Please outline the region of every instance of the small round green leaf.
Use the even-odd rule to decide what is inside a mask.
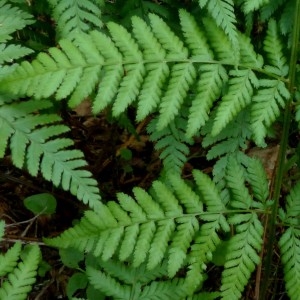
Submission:
[[[64,265],[70,268],[79,268],[79,264],[84,258],[84,252],[74,248],[69,248],[63,249],[62,247],[59,251],[60,257]]]
[[[36,194],[28,197],[24,199],[24,203],[25,207],[36,215],[40,215],[41,214],[46,215],[50,215],[54,213],[55,213],[57,204],[56,200],[54,196],[48,193],[42,193],[40,194]]]
[[[81,289],[85,289],[87,285],[88,281],[88,279],[85,273],[76,273],[72,275],[68,282],[66,291],[69,299],[72,299],[73,294],[78,290]]]

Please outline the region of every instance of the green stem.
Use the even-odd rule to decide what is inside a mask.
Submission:
[[[276,221],[278,213],[279,201],[281,194],[281,190],[285,166],[286,155],[292,112],[292,101],[294,94],[295,82],[297,59],[297,53],[300,29],[300,0],[296,1],[293,27],[294,25],[293,31],[291,53],[289,68],[288,84],[288,88],[291,95],[289,100],[287,102],[284,117],[283,129],[278,158],[278,163],[275,180],[273,198],[274,202],[271,215],[269,216],[268,229],[268,237],[266,251],[266,257],[264,263],[265,271],[260,295],[260,299],[267,299],[267,291],[269,286],[271,275],[271,269],[273,254],[274,245],[276,240]]]

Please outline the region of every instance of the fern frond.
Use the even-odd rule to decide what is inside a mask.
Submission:
[[[188,116],[187,136],[191,137],[195,135],[200,127],[203,126],[208,119],[208,113],[214,101],[219,98],[223,84],[227,81],[227,74],[222,65],[216,64],[204,64],[199,66],[199,74],[198,83],[196,88],[197,92],[190,108],[189,118]],[[195,21],[188,13],[181,9],[180,16],[181,24],[185,39],[191,50],[194,58],[198,60],[213,60],[213,53],[207,43],[206,37],[204,35],[199,29]]]
[[[140,295],[138,299],[145,299],[143,300],[151,299],[155,300],[156,299],[174,299],[181,300],[188,293],[184,290],[184,286],[182,280],[176,280],[176,279],[172,281],[154,281],[149,285],[145,286],[145,287]]]
[[[293,15],[295,7],[295,5],[294,1],[290,1],[292,0],[288,1],[287,2],[282,12],[281,17],[279,21],[279,25],[281,33],[284,35],[286,35],[292,33],[293,25],[293,18],[290,17]]]
[[[41,255],[39,247],[35,245],[28,246],[26,254],[23,259],[11,273],[9,273],[8,278],[2,285],[0,289],[0,299],[10,299],[14,300],[21,299],[19,300],[25,299],[28,293],[31,289],[36,279],[37,270],[40,260]]]
[[[253,158],[249,160],[249,164],[247,166],[246,179],[250,184],[252,188],[253,196],[260,201],[260,202],[265,203],[268,198],[269,194],[269,186],[267,177],[266,172],[260,160],[255,158]]]
[[[19,45],[11,44],[5,44],[12,39],[12,34],[19,30],[35,22],[34,21],[31,15],[26,12],[21,10],[18,8],[13,6],[6,1],[2,0],[0,2],[0,60],[0,65],[5,63],[9,63],[9,65],[1,66],[0,72],[0,76],[4,78],[16,68],[12,64],[15,60],[25,56],[33,52],[32,50],[26,47]]]
[[[272,71],[280,76],[286,76],[288,72],[288,67],[286,59],[284,54],[283,53],[283,47],[278,34],[277,25],[275,21],[276,20],[271,19],[268,25],[268,28],[266,38],[264,42],[264,50],[266,51],[267,55],[267,56],[272,67]]]
[[[213,20],[223,29],[226,34],[236,50],[238,49],[237,36],[236,22],[236,18],[234,12],[234,2],[231,0],[209,0],[211,1],[203,0],[199,0],[199,4],[201,8],[206,7]]]
[[[31,15],[24,11],[23,11],[16,7],[12,6],[5,1],[6,0],[1,0],[0,3],[0,21],[1,25],[0,30],[0,43],[4,43],[7,41],[12,39],[12,38],[11,34],[18,30],[22,29],[28,25],[34,23],[34,20],[33,20]]]
[[[0,44],[0,64],[2,64],[6,62],[8,63],[12,63],[15,59],[18,59],[27,55],[33,52],[31,49],[26,48],[19,45],[10,45]]]
[[[280,113],[279,106],[283,107],[284,109],[286,100],[290,98],[290,93],[285,85],[282,81],[269,79],[263,79],[259,81],[261,87],[253,98],[253,104],[251,108],[251,126],[253,133],[253,138],[257,145],[264,146],[264,139],[266,136],[268,127],[276,120]]]
[[[190,63],[180,63],[175,65],[171,70],[171,76],[170,80],[168,84],[167,91],[163,97],[160,104],[160,114],[157,125],[157,129],[161,130],[167,126],[175,117],[178,113],[189,90],[196,77],[196,71],[194,66]]]
[[[191,252],[189,255],[190,264],[187,276],[187,285],[191,286],[192,290],[196,289],[199,282],[203,281],[202,274],[205,267],[206,263],[212,259],[212,254],[221,240],[217,232],[222,229],[226,232],[228,232],[230,228],[223,214],[226,210],[224,205],[222,202],[218,189],[208,176],[196,170],[193,173],[198,188],[203,198],[208,214],[204,214],[200,216],[206,223],[201,226],[194,243],[191,248]]]
[[[187,258],[189,249],[194,242],[194,238],[198,235],[199,224],[198,217],[203,215],[202,205],[197,194],[187,187],[184,182],[178,183],[183,180],[172,176],[169,180],[176,190],[177,197],[172,190],[163,183],[159,181],[154,182],[151,195],[138,187],[133,190],[136,200],[124,194],[118,194],[119,204],[112,201],[103,206],[99,212],[87,211],[79,223],[56,238],[45,240],[51,245],[65,248],[73,247],[82,251],[90,252],[104,260],[108,259],[116,255],[120,261],[132,259],[133,267],[138,267],[145,262],[148,270],[155,270],[165,259],[167,263],[167,270],[170,277],[174,276],[180,268],[188,263]],[[216,221],[218,228],[226,228],[226,220],[217,211],[217,206],[213,202],[209,211],[212,215],[202,218]],[[185,190],[192,196],[190,200],[182,196]],[[216,191],[210,191],[211,182],[206,190],[210,193],[216,193]],[[211,200],[208,194],[207,201],[216,202],[220,199]],[[202,187],[204,183],[199,183]]]
[[[229,79],[229,87],[227,95],[220,99],[220,104],[216,105],[218,113],[215,127],[212,133],[216,134],[225,128],[226,124],[251,102],[253,90],[264,86],[264,79],[260,80],[258,85],[254,70],[260,70],[264,73],[276,74],[278,67],[283,68],[284,58],[266,47],[266,51],[270,52],[271,63],[278,64],[261,70],[263,62],[261,57],[254,51],[249,38],[237,32],[237,40],[240,51],[239,57],[235,54],[232,44],[224,32],[210,19],[205,18],[199,27],[192,16],[181,10],[180,18],[185,44],[168,26],[163,20],[153,14],[149,15],[151,26],[137,17],[132,19],[133,27],[132,33],[121,26],[113,23],[107,24],[111,38],[100,32],[93,31],[88,34],[78,34],[73,41],[61,40],[59,48],[50,48],[47,54],[42,52],[32,63],[24,62],[15,68],[11,75],[1,80],[1,92],[15,96],[31,96],[38,99],[54,95],[57,100],[69,98],[69,105],[73,108],[87,97],[94,94],[93,112],[98,113],[110,104],[113,108],[113,115],[118,117],[131,105],[138,107],[137,120],[141,120],[152,113],[158,112],[157,131],[164,129],[180,116],[183,109],[188,108],[190,112],[185,115],[188,122],[185,129],[187,137],[191,138],[207,121],[210,110],[214,103],[226,91]],[[278,39],[271,29],[266,44]],[[270,123],[275,120],[272,116]]]
[[[265,21],[270,19],[270,18],[274,13],[275,12],[280,9],[280,5],[281,6],[287,1],[283,0],[272,0],[274,1],[269,1],[269,3],[267,5],[263,6],[260,12],[262,21]]]
[[[250,118],[248,110],[243,110],[237,115],[235,119],[230,122],[218,135],[214,136],[211,135],[214,119],[214,113],[210,119],[203,128],[201,133],[205,135],[202,143],[203,147],[213,146],[208,152],[207,157],[210,160],[223,155],[233,153],[241,149],[246,149],[246,140],[250,138],[252,133],[250,126]]]
[[[21,244],[22,243],[17,242],[10,248],[9,248],[5,254],[1,254],[0,259],[0,276],[4,276],[12,272],[16,266],[20,257],[21,249],[22,251]]]
[[[150,272],[146,270],[145,263],[137,268],[133,268],[127,264],[123,264],[112,260],[108,261],[99,261],[100,273],[95,267],[95,258],[92,258],[93,264],[88,263],[87,268],[88,272],[87,273],[91,283],[94,287],[105,293],[107,295],[111,295],[118,299],[122,299],[126,300],[129,299],[130,295],[134,295],[134,299],[167,299],[171,296],[175,299],[181,300],[187,293],[184,288],[181,280],[168,280],[164,279],[160,281],[159,279],[166,277],[166,272],[165,263]],[[103,282],[99,283],[102,278]]]
[[[90,34],[92,38],[98,49],[101,49],[101,54],[106,61],[107,61],[107,65],[103,66],[103,75],[99,84],[97,94],[93,103],[93,113],[97,114],[98,113],[113,101],[116,95],[121,81],[124,74],[124,69],[122,63],[122,55],[111,39],[103,34],[94,31]]]
[[[57,24],[57,28],[58,34],[59,39],[64,38],[74,38],[77,34],[82,32],[86,32],[94,28],[100,29],[102,27],[101,14],[101,7],[105,4],[100,0],[74,1],[62,0],[64,1],[53,0],[49,0],[50,5],[52,6],[53,12],[53,17]]]
[[[243,9],[244,14],[246,15],[256,10],[258,10],[271,1],[268,0],[245,0],[242,7]]]
[[[216,59],[222,62],[231,64],[235,65],[238,61],[239,59],[240,58],[235,55],[236,54],[233,48],[232,44],[227,36],[222,29],[220,29],[212,19],[208,18],[203,18],[202,22],[204,26],[207,38],[215,54]]]
[[[87,266],[86,271],[86,273],[88,277],[90,282],[96,289],[100,290],[106,294],[108,296],[112,296],[116,299],[130,299],[131,291],[130,286],[126,285],[123,283],[121,284],[115,279],[109,275],[102,272],[90,266]]]
[[[258,80],[255,74],[252,70],[247,69],[245,70],[231,70],[230,73],[231,77],[228,82],[229,86],[227,94],[222,98],[222,102],[218,107],[214,124],[212,130],[212,136],[219,134],[230,121],[234,119],[239,112],[251,103],[253,92],[254,94],[254,88],[258,88]]]
[[[46,180],[52,181],[54,185],[61,186],[64,190],[68,190],[80,200],[88,204],[92,207],[96,207],[99,203],[100,197],[96,181],[91,178],[91,173],[81,168],[87,164],[81,151],[68,148],[74,144],[71,139],[59,137],[70,129],[67,126],[56,124],[62,120],[56,115],[45,114],[41,115],[35,113],[51,107],[51,102],[43,100],[39,101],[33,100],[29,100],[24,102],[17,102],[0,106],[0,133],[2,140],[0,148],[0,157],[3,157],[8,144],[11,150],[13,164],[20,169],[25,166],[31,175],[35,176],[40,172]]]
[[[189,153],[189,149],[187,144],[192,144],[192,140],[185,136],[185,131],[186,121],[182,118],[176,117],[174,121],[170,123],[167,127],[161,130],[157,130],[157,124],[160,120],[155,119],[149,124],[147,129],[150,134],[150,140],[156,142],[155,149],[161,151],[160,157],[163,161],[164,167],[167,172],[173,171],[177,173],[180,173],[183,166],[187,159]]]
[[[239,40],[240,54],[240,64],[244,66],[242,67],[247,67],[253,69],[257,68],[258,69],[262,68],[262,67],[264,63],[263,57],[254,50],[253,44],[249,37],[240,33],[238,35]]]
[[[279,245],[281,254],[281,259],[283,266],[284,270],[284,274],[286,289],[291,300],[299,298],[300,286],[299,284],[300,280],[300,232],[299,227],[300,205],[300,185],[299,183],[292,188],[289,194],[286,199],[286,203],[285,207],[286,211],[281,210],[279,215],[281,220],[285,225],[289,226],[285,231],[281,237],[279,241]]]
[[[136,120],[140,121],[142,120],[159,105],[162,94],[162,88],[166,78],[169,74],[169,68],[167,64],[162,62],[166,56],[166,52],[148,26],[144,21],[137,17],[133,17],[132,20],[133,28],[133,32],[135,37],[139,42],[143,50],[144,59],[149,60],[161,60],[161,62],[146,65],[146,71],[148,74],[145,79],[140,93],[139,98]]]
[[[285,284],[288,296],[293,300],[299,298],[300,286],[299,288],[300,280],[300,263],[299,265],[300,257],[300,249],[299,245],[300,237],[300,230],[294,227],[289,227],[280,238],[279,243],[280,248],[281,252],[281,258],[284,269]]]
[[[206,64],[208,65],[201,65],[199,68],[200,75],[199,82],[197,88],[197,92],[196,96],[193,100],[190,110],[188,120],[188,124],[186,132],[187,137],[191,137],[195,135],[202,126],[208,121],[209,117],[209,113],[212,106],[214,102],[220,97],[221,93],[221,89],[223,85],[228,79],[225,69],[220,65]]]
[[[230,205],[235,208],[238,209],[248,210],[252,204],[252,198],[249,193],[248,189],[246,188],[244,184],[245,180],[245,170],[233,157],[229,157],[229,161],[228,161],[226,178],[228,186],[232,195],[233,200],[231,202],[230,200]]]
[[[262,245],[263,226],[259,220],[256,213],[250,213],[246,214],[236,214],[228,219],[230,223],[236,226],[236,233],[230,240],[226,257],[226,261],[222,275],[221,298],[228,300],[240,299],[245,286],[246,286],[251,275],[255,268],[255,266],[259,264],[260,260],[258,253],[261,249]]]
[[[220,293],[218,292],[202,292],[200,293],[194,294],[193,296],[185,298],[187,299],[185,300],[212,300],[219,299],[220,295]]]
[[[185,60],[188,56],[188,50],[184,45],[180,38],[173,33],[168,25],[159,17],[153,14],[150,14],[149,17],[152,29],[153,32],[158,40],[162,46],[166,51],[166,59],[170,60],[180,58],[180,60]]]

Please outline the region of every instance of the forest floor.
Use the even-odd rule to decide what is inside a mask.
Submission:
[[[46,299],[66,299],[66,285],[73,272],[61,263],[57,250],[43,245],[43,237],[55,237],[71,226],[73,221],[80,218],[87,207],[70,194],[54,187],[51,183],[47,182],[41,177],[32,177],[26,172],[13,167],[9,154],[0,162],[0,217],[5,220],[7,225],[4,239],[0,245],[0,251],[4,252],[16,241],[20,241],[25,244],[39,242],[41,246],[44,261],[49,265],[49,269],[43,277],[39,277],[29,297],[30,300]],[[105,116],[91,117],[88,103],[85,103],[74,112],[66,111],[62,116],[66,123],[71,129],[69,135],[75,142],[75,147],[83,151],[89,164],[88,168],[99,183],[99,188],[104,201],[113,200],[117,192],[131,193],[132,187],[137,186],[147,189],[158,176],[161,166],[159,155],[148,138],[146,130],[147,121],[136,126],[137,135],[130,132],[113,123],[108,122]],[[26,197],[41,193],[51,193],[57,199],[57,206],[56,213],[50,216],[41,216],[37,218],[24,206],[23,201]],[[191,148],[191,157],[186,164],[183,171],[183,176],[187,178],[191,177],[191,169],[196,168],[208,173],[212,170],[213,162],[207,162],[199,141]],[[252,155],[259,156],[265,164],[269,179],[272,178],[278,152],[278,145],[274,144],[261,153],[256,148],[251,149]],[[246,290],[245,299],[251,299],[256,281],[255,274],[253,274],[253,284]],[[282,283],[282,276],[274,275],[280,291]],[[217,276],[215,274],[207,284],[216,285]],[[212,273],[219,274],[220,270],[214,269]],[[275,299],[286,299],[278,294]]]

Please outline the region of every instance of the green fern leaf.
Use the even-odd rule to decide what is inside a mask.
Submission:
[[[17,266],[8,276],[8,280],[3,283],[0,289],[0,299],[6,299],[19,300],[25,299],[28,293],[31,289],[36,279],[37,270],[41,255],[39,247],[36,245],[28,246],[26,255],[23,260]]]
[[[157,124],[160,120],[155,119],[149,124],[147,129],[150,134],[150,139],[156,142],[155,149],[161,151],[160,157],[163,161],[164,167],[167,172],[173,171],[177,173],[180,172],[184,164],[187,160],[187,157],[189,153],[189,147],[185,144],[192,144],[192,140],[185,136],[185,132],[186,121],[182,118],[176,117],[174,121],[165,128],[159,131],[157,129]]]
[[[288,227],[285,231],[281,237],[279,241],[279,245],[281,254],[281,259],[284,270],[284,274],[285,282],[287,293],[292,300],[299,298],[300,264],[299,265],[300,249],[299,244],[300,238],[299,222],[300,208],[300,200],[299,196],[300,190],[300,185],[299,183],[291,189],[290,194],[286,198],[286,213],[282,209],[279,214],[281,221],[285,223]]]
[[[149,17],[152,29],[153,32],[158,40],[162,46],[166,51],[166,59],[170,60],[175,59],[185,60],[188,56],[188,52],[187,48],[185,48],[183,43],[171,30],[168,26],[162,19],[157,16],[153,14],[150,14]]]
[[[192,290],[196,289],[199,282],[203,281],[201,274],[205,268],[205,264],[212,259],[212,254],[221,240],[218,234],[219,229],[223,229],[226,233],[230,230],[229,226],[223,214],[226,210],[219,194],[219,192],[212,180],[206,175],[198,171],[194,171],[193,173],[197,186],[202,196],[207,209],[207,213],[201,215],[201,219],[206,222],[201,227],[195,239],[195,243],[192,245],[189,257],[191,264],[187,276],[187,281],[189,285],[191,285]]]
[[[266,4],[267,4],[271,1],[267,0],[245,0],[243,4],[243,11],[245,15],[246,15],[256,10],[258,10]]]
[[[252,199],[247,188],[246,188],[244,183],[245,181],[245,169],[243,169],[241,165],[232,157],[230,157],[228,162],[227,169],[227,174],[226,176],[227,184],[229,188],[232,195],[233,199],[234,200],[230,201],[230,205],[235,208],[238,209],[248,210],[252,204]]]
[[[113,115],[116,116],[120,115],[136,98],[139,92],[141,85],[143,81],[145,70],[143,63],[143,57],[137,45],[134,41],[129,33],[123,27],[118,25],[114,23],[109,23],[107,26],[117,46],[121,51],[128,62],[138,62],[135,64],[127,65],[125,70],[126,74],[120,86],[113,108]]]
[[[10,63],[13,62],[14,59],[18,59],[29,54],[33,52],[33,51],[27,48],[19,46],[20,45],[10,45],[0,44],[0,49],[1,53],[0,58],[0,64],[2,64],[6,62]]]
[[[247,284],[252,272],[254,271],[255,267],[260,261],[259,255],[257,254],[261,249],[262,243],[263,227],[256,214],[254,213],[247,214],[237,214],[229,218],[229,222],[234,225],[236,225],[236,229],[237,233],[230,240],[226,257],[226,261],[222,275],[222,280],[221,293],[222,299],[232,300],[241,298],[243,289]]]
[[[283,47],[278,34],[277,27],[275,20],[270,20],[265,41],[264,42],[264,50],[266,51],[269,61],[270,62],[272,67],[276,67],[271,69],[274,73],[280,76],[286,76],[288,72],[288,67],[286,59],[284,54],[283,53]]]
[[[52,6],[53,12],[53,17],[57,23],[57,27],[59,38],[74,38],[75,35],[81,32],[86,32],[94,28],[102,28],[101,13],[101,6],[103,5],[103,1],[99,1],[89,0],[83,2],[81,1],[71,1],[65,0],[61,1],[55,0],[49,0],[50,5]]]
[[[182,182],[176,188],[177,194],[181,196],[186,189],[192,197],[190,202],[180,197],[176,197],[171,189],[161,182],[157,181],[153,183],[153,196],[140,189],[133,189],[136,200],[124,194],[118,194],[119,205],[115,202],[110,202],[96,212],[88,211],[78,224],[58,237],[47,241],[51,245],[66,248],[71,247],[92,253],[103,260],[108,260],[118,253],[118,259],[122,261],[132,259],[133,266],[138,267],[145,263],[148,270],[155,270],[166,258],[168,263],[168,276],[174,276],[178,270],[186,264],[187,253],[198,231],[198,221],[197,216],[203,212],[197,209],[203,207],[199,202],[199,198]],[[179,182],[179,178],[174,178],[170,181],[175,185]],[[191,213],[186,215],[183,210],[187,210]],[[174,261],[174,257],[179,259]]]
[[[183,284],[182,280],[175,280],[171,281],[165,281],[167,282],[159,281],[161,282],[154,281],[149,285],[144,288],[142,292],[138,297],[138,299],[150,300],[161,299],[159,300],[167,299],[171,299],[181,300],[186,294],[186,293],[183,288]]]
[[[198,293],[190,297],[187,297],[186,300],[212,300],[219,299],[220,295],[220,293],[218,292],[200,292],[202,293]]]
[[[1,277],[12,272],[16,266],[19,260],[20,254],[22,249],[21,244],[22,243],[16,242],[10,249],[9,248],[5,254],[1,254],[0,259],[0,275]]]
[[[86,268],[86,273],[88,277],[90,282],[95,288],[104,292],[108,296],[112,296],[116,299],[130,299],[131,291],[130,287],[124,284],[120,284],[117,280],[110,276],[92,267],[87,266],[89,267]]]
[[[199,0],[199,4],[201,8],[206,7],[209,13],[214,20],[224,31],[232,43],[234,48],[238,49],[237,37],[236,22],[236,18],[234,12],[234,4],[232,0],[209,0],[211,1],[203,0]]]
[[[206,64],[208,65],[201,65],[199,68],[200,75],[199,82],[197,88],[197,92],[196,96],[193,100],[190,110],[186,135],[190,138],[195,135],[202,126],[208,121],[210,109],[215,101],[220,97],[221,93],[221,89],[224,83],[228,78],[225,69],[220,65]]]
[[[246,142],[250,138],[252,134],[250,126],[250,112],[246,109],[239,113],[233,121],[228,124],[218,135],[214,136],[211,135],[213,124],[214,114],[211,115],[211,118],[202,129],[202,134],[206,135],[202,143],[203,147],[213,146],[208,152],[207,157],[210,160],[226,154],[234,153],[240,149],[244,149],[247,147]]]
[[[246,178],[249,182],[252,188],[252,190],[254,197],[264,204],[267,199],[268,199],[269,193],[269,187],[268,180],[266,174],[266,172],[263,166],[261,161],[255,158],[252,158],[249,162],[248,166],[247,167],[247,171]]]
[[[166,78],[169,74],[169,68],[167,64],[162,62],[166,55],[166,51],[162,47],[146,23],[137,17],[133,17],[132,20],[133,28],[133,32],[135,36],[143,50],[144,60],[160,60],[161,62],[157,63],[150,63],[145,66],[147,75],[144,81],[139,98],[137,114],[136,118],[138,122],[139,121],[143,120],[146,116],[156,108],[160,102],[162,94],[162,88]]]
[[[252,112],[251,121],[251,127],[253,132],[254,140],[257,145],[264,146],[264,139],[267,133],[267,129],[276,119],[280,115],[279,105],[284,109],[286,100],[289,99],[290,95],[288,90],[282,81],[269,79],[262,79],[259,83],[262,88],[258,90],[257,94],[253,98],[253,104],[251,108]]]
[[[300,237],[300,230],[294,227],[289,227],[284,233],[280,239],[279,244],[281,252],[281,257],[282,263],[284,267],[284,272],[285,284],[288,295],[292,300],[299,298],[300,287],[299,289],[300,277],[299,275],[300,271],[300,266],[299,262],[300,256],[300,249],[299,245]]]
[[[290,17],[293,15],[295,9],[295,5],[294,1],[290,1],[292,0],[288,1],[287,1],[285,6],[282,12],[281,17],[279,21],[279,25],[281,33],[284,35],[291,34],[293,29],[293,18]]]
[[[229,74],[230,74],[228,93],[222,98],[222,101],[217,110],[215,121],[212,130],[212,136],[219,134],[230,121],[234,119],[239,112],[251,103],[253,92],[254,94],[254,88],[257,88],[259,84],[255,74],[252,70],[247,69],[245,70],[231,70]]]
[[[173,66],[171,70],[171,77],[168,85],[166,94],[162,98],[160,106],[160,115],[158,120],[157,129],[160,130],[164,129],[175,117],[178,113],[182,105],[184,100],[187,96],[187,93],[190,88],[196,77],[196,71],[192,63],[181,63]]]
[[[183,10],[181,10],[180,13],[181,26],[187,43],[192,51],[192,58],[206,62],[198,67],[200,76],[198,80],[197,93],[190,108],[187,130],[187,136],[191,137],[195,135],[201,126],[203,126],[208,119],[208,113],[214,101],[220,97],[220,93],[223,85],[227,80],[227,74],[222,65],[208,64],[213,61],[213,54],[207,43],[206,38],[197,25],[193,17]]]
[[[51,102],[43,100],[37,101],[33,100],[29,100],[24,102],[17,102],[0,106],[0,129],[2,140],[0,151],[2,158],[9,142],[13,164],[19,168],[26,166],[31,175],[37,176],[39,170],[45,179],[51,181],[57,186],[61,186],[64,190],[68,190],[79,199],[95,208],[99,204],[100,196],[96,181],[91,178],[91,173],[80,168],[86,165],[82,152],[72,149],[68,149],[74,142],[70,139],[58,137],[70,129],[65,126],[56,123],[62,120],[56,115],[40,115],[36,114],[37,110],[42,110],[51,107]]]
[[[197,217],[186,217],[182,218],[176,220],[180,223],[177,227],[177,230],[172,239],[172,242],[169,249],[169,255],[168,273],[170,277],[174,277],[179,269],[184,265],[187,255],[188,249],[193,240],[195,235],[199,230],[199,223]]]
[[[186,212],[190,214],[203,212],[203,204],[200,199],[199,195],[197,195],[193,189],[177,175],[170,173],[169,177],[168,178],[172,184],[174,190],[177,196],[180,201],[185,207]]]
[[[117,93],[118,88],[124,74],[124,69],[122,63],[122,56],[118,49],[114,44],[110,38],[99,32],[94,31],[90,34],[98,49],[101,49],[101,53],[103,57],[107,62],[107,65],[103,66],[103,72],[104,74],[98,86],[98,90],[97,94],[93,103],[93,113],[97,114],[98,113],[113,101]]]
[[[7,41],[12,39],[12,38],[11,34],[18,30],[22,29],[26,26],[31,24],[35,22],[33,20],[31,15],[26,12],[23,11],[16,7],[14,7],[9,4],[5,0],[1,0],[0,3],[0,18],[1,22],[0,33],[0,43],[3,43]]]
[[[262,56],[256,53],[254,49],[253,44],[249,37],[240,33],[238,35],[240,51],[240,64],[244,67],[248,67],[254,69],[254,68],[259,69],[261,69],[263,65],[264,61]]]
[[[270,18],[274,13],[275,12],[280,9],[280,5],[281,7],[282,5],[287,2],[284,0],[276,0],[272,1],[268,1],[270,2],[266,5],[262,7],[261,12],[261,18],[263,22],[270,19]]]
[[[202,22],[204,26],[206,35],[209,42],[215,55],[215,59],[216,59],[223,63],[228,63],[234,65],[237,63],[238,58],[235,54],[232,44],[228,38],[228,37],[216,24],[212,19],[207,18],[203,18]]]
[[[160,265],[156,268],[149,272],[147,271],[146,264],[142,264],[138,267],[132,267],[128,265],[128,262],[120,262],[113,259],[106,261],[100,260],[92,256],[91,262],[86,261],[87,265],[95,267],[95,258],[102,269],[111,276],[119,279],[117,280],[122,281],[128,284],[133,285],[137,283],[137,282],[143,285],[145,285],[152,281],[156,280],[157,278],[161,278],[167,275],[167,265],[165,261]]]

